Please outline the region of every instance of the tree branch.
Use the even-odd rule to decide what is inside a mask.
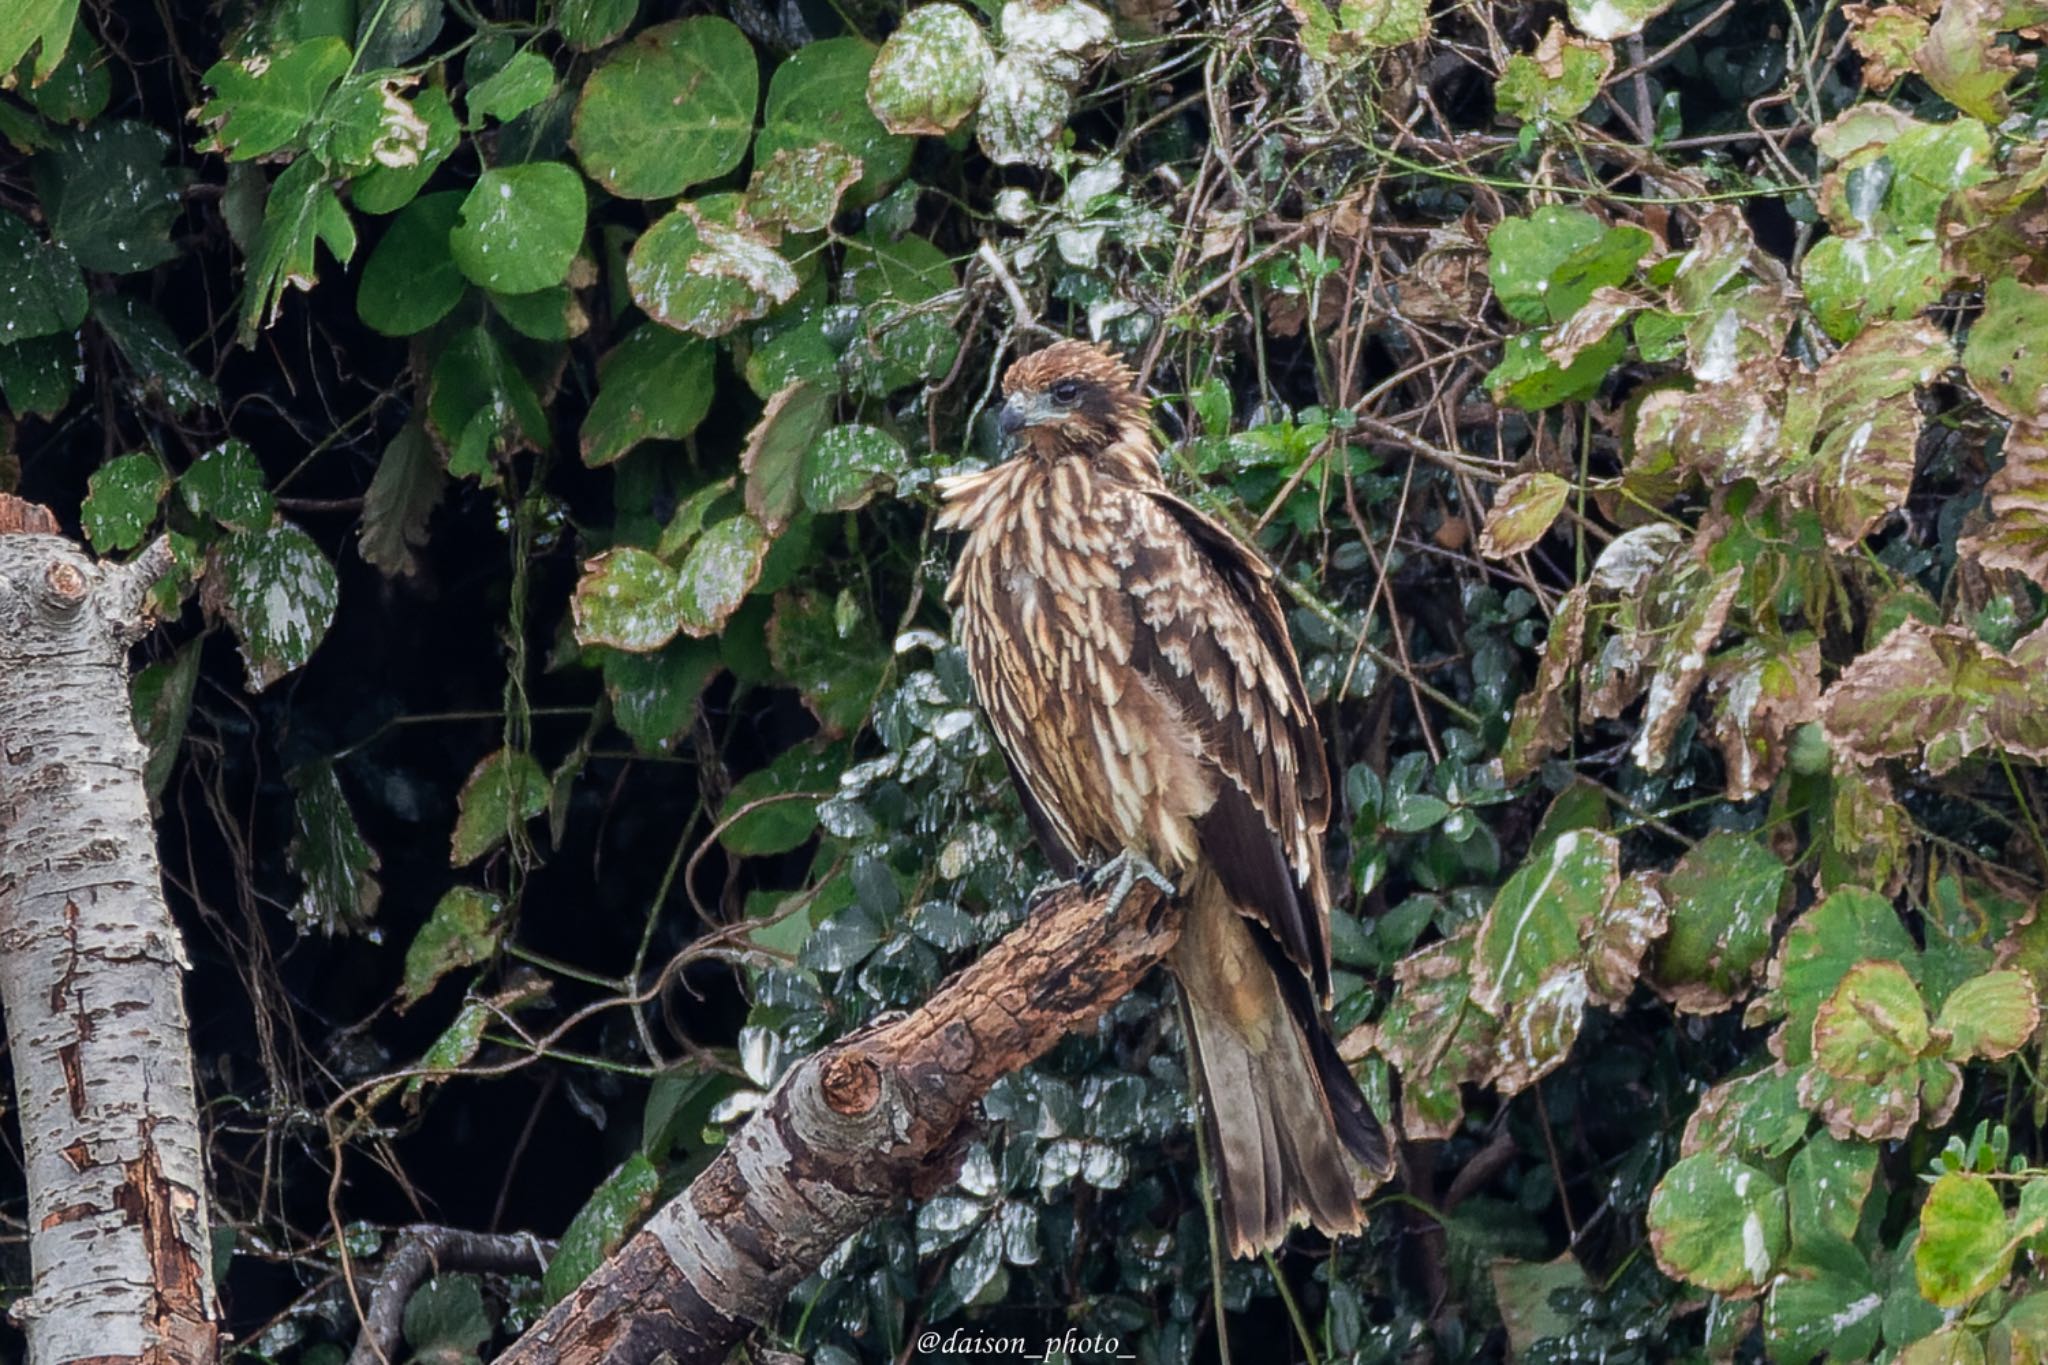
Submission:
[[[1179,936],[1180,912],[1142,882],[1111,915],[1105,901],[1072,886],[1056,892],[981,960],[959,974],[916,1013],[878,1022],[800,1062],[711,1164],[614,1256],[499,1358],[499,1365],[641,1365],[668,1351],[679,1365],[716,1365],[759,1323],[770,1321],[793,1288],[849,1237],[914,1193],[929,1193],[953,1179],[963,1148],[957,1137],[995,1081],[1043,1054],[1069,1032],[1089,1026],[1139,981]]]
[[[402,1353],[400,1346],[405,1311],[416,1290],[429,1276],[452,1271],[539,1275],[545,1270],[545,1257],[553,1253],[554,1244],[527,1235],[478,1233],[440,1226],[420,1225],[404,1229],[399,1245],[389,1256],[371,1294],[359,1339],[349,1358],[349,1365],[395,1365]]]

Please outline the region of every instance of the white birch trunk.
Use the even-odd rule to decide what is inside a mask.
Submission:
[[[143,773],[145,754],[132,725],[127,683],[127,648],[139,632],[147,589],[169,568],[169,548],[160,541],[131,565],[96,564],[61,536],[41,509],[0,496],[0,987],[27,1166],[34,1292],[10,1310],[29,1336],[29,1365],[197,1365],[217,1359],[218,1345],[201,1139],[181,982],[185,954],[165,901]]]

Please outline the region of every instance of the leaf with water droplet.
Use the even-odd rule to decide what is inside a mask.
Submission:
[[[463,200],[448,246],[455,261],[469,280],[507,295],[529,293],[564,281],[583,238],[588,203],[581,175],[562,162],[538,161],[486,169]]]
[[[627,198],[664,199],[737,168],[750,143],[759,96],[757,58],[743,33],[724,17],[701,16],[644,28],[588,77],[574,112],[573,144],[587,174],[612,193]]]

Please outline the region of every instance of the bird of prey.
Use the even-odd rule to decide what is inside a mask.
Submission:
[[[1173,887],[1187,909],[1183,932],[1168,960],[1191,1019],[1190,1051],[1217,1171],[1223,1225],[1232,1257],[1269,1250],[1302,1223],[1334,1236],[1362,1229],[1355,1161],[1383,1177],[1389,1164],[1384,1134],[1336,1049],[1323,1013],[1330,994],[1329,891],[1321,843],[1333,798],[1327,762],[1267,565],[1228,531],[1168,491],[1134,374],[1109,351],[1065,340],[1020,359],[1007,371],[999,424],[1012,453],[998,466],[942,481],[940,527],[968,532],[948,594],[974,685],[1038,840],[1061,876],[1147,875]]]

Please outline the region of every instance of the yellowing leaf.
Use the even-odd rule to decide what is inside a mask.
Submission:
[[[1540,541],[1563,510],[1572,486],[1564,479],[1548,472],[1533,472],[1516,476],[1500,486],[1477,542],[1481,553],[1491,558],[1505,558],[1522,553]]]

